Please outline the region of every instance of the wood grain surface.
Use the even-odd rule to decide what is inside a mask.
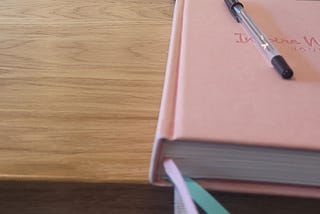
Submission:
[[[119,1],[107,0],[3,0],[0,7],[0,163],[0,179],[73,180],[87,180],[94,181],[147,183],[147,177],[153,137],[155,130],[162,88],[171,24],[173,5],[173,0],[123,0]]]

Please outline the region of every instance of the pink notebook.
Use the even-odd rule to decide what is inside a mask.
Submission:
[[[227,9],[223,0],[177,0],[176,4],[164,87],[155,142],[151,161],[150,180],[155,185],[168,185],[162,165],[164,158],[173,158],[184,174],[197,180],[209,189],[227,191],[314,197],[320,197],[320,30],[319,26],[320,16],[320,2],[307,0],[247,0],[242,2],[245,8],[282,54],[295,73],[292,80],[283,80],[276,72],[272,66],[258,50],[253,42],[240,24],[236,22]]]

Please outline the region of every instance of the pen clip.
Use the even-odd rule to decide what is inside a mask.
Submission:
[[[236,20],[238,22],[240,22],[239,17],[237,15],[235,10],[234,9],[235,6],[239,5],[243,8],[244,7],[242,3],[241,3],[237,0],[224,0],[229,10],[232,15]]]

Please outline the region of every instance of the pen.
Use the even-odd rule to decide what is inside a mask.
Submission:
[[[224,0],[228,8],[232,15],[236,20],[238,22],[242,23],[245,28],[255,41],[261,49],[262,51],[271,62],[274,67],[279,74],[285,79],[289,79],[293,76],[293,72],[285,60],[274,46],[266,36],[259,28],[249,15],[247,13],[244,8],[243,4],[236,0]]]

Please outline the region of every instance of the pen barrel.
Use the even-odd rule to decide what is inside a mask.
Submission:
[[[234,11],[235,11],[240,22],[245,28],[250,35],[255,41],[262,52],[265,54],[269,61],[271,61],[272,60],[274,56],[280,55],[279,51],[276,49],[264,33],[260,30],[256,24],[246,12],[243,7],[237,5],[234,7]]]

